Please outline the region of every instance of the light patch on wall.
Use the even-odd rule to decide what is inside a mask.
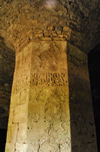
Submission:
[[[46,0],[45,3],[45,7],[49,9],[55,8],[57,5],[57,0]]]

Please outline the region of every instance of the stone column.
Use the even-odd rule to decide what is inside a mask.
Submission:
[[[69,95],[70,113],[70,123],[71,129],[70,127],[71,133],[71,151],[74,152],[97,152],[96,136],[95,129],[94,119],[93,110],[92,100],[91,95],[90,83],[88,69],[88,58],[87,54],[86,54],[74,46],[69,43],[67,43],[67,59],[68,69],[68,73],[69,91]]]
[[[28,43],[25,47],[20,50],[20,52],[16,51],[16,63],[12,91],[9,121],[6,148],[6,152],[70,152],[82,152],[87,151],[96,152],[95,139],[95,135],[92,106],[91,102],[88,71],[87,64],[87,55],[76,48],[70,44],[66,41],[35,41],[35,40]]]
[[[12,89],[11,103],[10,110],[10,114],[8,127],[8,131],[6,147],[6,152],[47,152],[51,152],[49,151],[56,152],[60,152],[71,151],[70,126],[69,98],[68,79],[67,56],[66,51],[67,45],[66,41],[33,41],[16,53],[16,64],[15,68],[14,79]]]

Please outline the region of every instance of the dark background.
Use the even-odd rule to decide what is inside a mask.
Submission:
[[[93,50],[92,49],[88,55],[88,61],[89,71],[90,77],[91,87],[92,99],[93,103],[94,115],[96,128],[97,140],[98,152],[100,152],[100,42]]]

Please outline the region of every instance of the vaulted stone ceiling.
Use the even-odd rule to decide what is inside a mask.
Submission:
[[[58,35],[62,35],[60,38],[61,40],[64,39],[69,41],[76,46],[82,50],[88,53],[100,40],[100,4],[98,0],[1,0],[0,3],[0,34],[5,40],[6,41],[11,43],[10,48],[12,44],[16,50],[18,46],[24,45],[33,38],[37,39],[35,38],[41,39],[42,36],[48,36],[52,39]]]

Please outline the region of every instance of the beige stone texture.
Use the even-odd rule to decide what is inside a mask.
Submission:
[[[13,84],[11,103],[11,111],[9,120],[9,124],[10,128],[8,126],[8,142],[11,142],[11,147],[16,145],[16,148],[14,147],[12,152],[16,149],[17,152],[22,152],[20,151],[29,152],[64,152],[69,152],[74,151],[74,149],[80,150],[84,152],[86,148],[88,151],[95,152],[92,150],[96,149],[95,141],[95,137],[90,140],[91,133],[95,133],[95,129],[92,125],[90,130],[90,122],[94,124],[92,107],[90,93],[89,79],[87,65],[87,58],[86,54],[82,52],[74,46],[65,41],[47,41],[49,40],[41,41],[33,40],[27,44],[24,48],[17,52],[16,57],[16,65]],[[16,139],[12,137],[12,127],[13,125],[17,126],[17,132],[13,131],[16,135]],[[87,145],[90,141],[91,146]],[[84,143],[86,144],[84,147]]]
[[[12,143],[6,143],[6,145],[5,152],[14,152],[14,147],[15,149],[14,144],[15,143],[10,144]]]
[[[23,105],[19,105],[14,109],[13,122],[14,123],[23,123],[27,121],[28,113],[27,115],[28,109],[28,104],[21,104]]]
[[[1,22],[0,23],[0,36],[2,36],[3,37],[5,41],[9,42],[10,41],[12,45],[8,45],[11,47],[14,46],[15,49],[21,47],[26,46],[26,42],[27,44],[34,36],[35,40],[36,33],[40,35],[40,32],[44,33],[44,31],[51,32],[49,31],[58,32],[56,31],[65,32],[69,31],[70,35],[71,36],[66,36],[66,39],[83,51],[88,53],[100,40],[99,39],[100,36],[99,27],[100,20],[98,16],[99,16],[100,5],[98,0],[92,0],[90,4],[89,0],[85,1],[85,0],[78,1],[70,0],[72,1],[64,0],[58,0],[54,1],[44,0],[45,1],[37,0],[34,1],[30,0],[29,1],[25,0],[21,2],[20,0],[11,0],[9,1],[1,1],[0,6],[1,11],[0,14],[0,18]],[[45,35],[42,36],[45,38]],[[39,37],[38,35],[38,39],[40,39]],[[68,34],[63,34],[66,35]]]
[[[8,143],[14,141],[16,141],[17,132],[18,126],[15,124],[11,124],[13,125],[8,126],[8,130],[7,133],[8,131],[7,136],[7,141]]]
[[[17,142],[20,143],[26,143],[27,141],[27,122],[23,123],[20,123],[18,127],[17,138]]]
[[[27,144],[23,143],[24,144],[20,143],[17,143],[16,141],[16,152],[28,152],[26,151],[27,147]]]
[[[15,79],[13,82],[13,87],[18,87],[14,92],[12,88],[11,108],[13,112],[13,116],[11,113],[10,117],[12,116],[13,122],[8,121],[12,124],[13,123],[19,127],[16,134],[16,151],[21,152],[21,150],[33,151],[40,150],[41,152],[46,151],[48,146],[48,152],[51,150],[58,152],[60,143],[64,143],[69,145],[70,150],[70,127],[69,100],[68,83],[67,58],[66,53],[67,41],[40,41],[42,42],[36,41],[32,41],[32,44],[28,43],[27,48],[29,48],[30,54],[25,47],[21,52],[17,53],[16,58]],[[26,58],[25,60],[23,55],[24,53]],[[26,64],[29,58],[28,66]],[[8,128],[8,136],[10,132]],[[35,143],[37,146],[36,148],[34,147]],[[16,86],[16,82],[18,85]]]

